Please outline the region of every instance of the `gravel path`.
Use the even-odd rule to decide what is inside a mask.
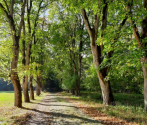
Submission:
[[[30,115],[27,116],[28,121],[24,124],[27,125],[102,125],[99,121],[95,120],[91,117],[87,115],[82,112],[71,103],[69,102],[61,96],[54,93],[47,95],[42,102],[38,104],[36,108],[31,111],[30,110]]]

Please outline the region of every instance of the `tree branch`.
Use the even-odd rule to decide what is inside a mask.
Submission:
[[[30,6],[29,8],[28,1],[27,2],[27,20],[29,33],[31,36],[31,31],[30,18],[30,13],[32,6],[32,0],[30,0]]]
[[[114,42],[116,42],[118,40],[119,36],[121,30],[128,18],[128,16],[125,16],[125,17],[120,24],[115,38],[114,37]]]
[[[133,32],[137,41],[139,48],[143,47],[142,46],[141,41],[140,42],[141,38],[139,32],[135,23],[132,19],[132,12],[130,11],[131,20],[130,18],[131,22],[132,26],[133,24]]]
[[[4,6],[0,3],[0,7],[4,12],[6,15],[8,19],[10,19],[9,16],[9,15]]]
[[[86,13],[85,9],[81,9],[82,16],[85,24],[88,32],[90,36],[91,38],[92,36],[92,30],[90,26],[90,24],[87,16]]]
[[[6,6],[8,14],[10,12],[9,9],[7,2],[4,0],[3,0]]]
[[[41,5],[43,1],[44,0],[41,0],[40,5],[39,3],[39,7],[36,18],[35,19],[34,30],[32,34],[32,37],[34,37],[35,33],[35,28],[36,28],[38,23],[37,22],[39,15],[39,13],[41,9]]]
[[[21,0],[21,2],[23,5],[21,11],[21,19],[18,32],[18,36],[19,38],[21,34],[21,30],[23,25],[24,20],[24,16],[25,10],[26,0],[24,0],[24,3],[23,0]]]
[[[97,35],[98,31],[99,24],[100,18],[100,13],[99,15],[95,15],[95,21],[94,25],[95,35]]]
[[[9,21],[9,23],[11,30],[12,34],[14,34],[16,31],[14,21],[12,16],[8,14],[8,13],[2,4],[0,2],[0,8],[3,10],[7,17]],[[11,35],[13,36],[15,35]]]
[[[11,0],[10,10],[10,14],[13,18],[13,9],[15,0]]]
[[[125,24],[126,20],[127,22],[128,17],[127,14],[120,24],[115,38],[114,39],[113,45],[115,43],[116,43],[119,38],[119,36],[121,32],[121,30]],[[111,58],[113,53],[113,49],[112,51],[108,52],[108,58]]]

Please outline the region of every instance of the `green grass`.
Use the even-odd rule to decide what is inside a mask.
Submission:
[[[0,91],[0,107],[8,107],[12,105],[13,102],[14,104],[14,92],[12,91]]]
[[[20,123],[16,123],[21,120],[19,119],[23,120],[29,108],[30,109],[31,109],[37,105],[48,93],[45,93],[41,92],[43,93],[39,96],[36,96],[35,94],[35,100],[31,100],[31,103],[24,103],[23,101],[22,106],[26,108],[20,108],[14,107],[14,92],[12,91],[0,91],[0,122],[1,120],[4,124],[5,125],[13,124],[15,123],[16,125]],[[22,95],[22,102],[23,100],[23,93]]]
[[[93,107],[100,111],[105,113],[109,115],[110,116],[118,117],[119,118],[125,120],[129,122],[135,122],[141,124],[147,124],[147,115],[144,111],[144,99],[143,95],[137,94],[133,94],[119,93],[115,93],[114,96],[115,101],[116,105],[117,106],[105,106],[105,107],[101,104],[103,103],[101,98],[101,94],[96,92],[81,91],[81,96],[75,96],[71,95],[71,93],[62,92],[62,94],[68,96],[72,99],[74,100],[81,101],[81,103],[85,103],[88,104]]]

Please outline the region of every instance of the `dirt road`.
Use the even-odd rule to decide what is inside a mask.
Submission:
[[[30,115],[27,116],[27,120],[28,119],[25,123],[25,125],[102,125],[99,121],[95,120],[91,117],[85,114],[80,110],[74,106],[71,102],[69,102],[61,96],[54,93],[50,94],[48,94],[42,101],[42,102],[38,104],[36,108],[30,111],[29,112]]]

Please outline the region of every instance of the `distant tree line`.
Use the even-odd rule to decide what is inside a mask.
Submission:
[[[13,86],[11,82],[5,81],[2,79],[0,79],[0,91],[14,91],[14,90]]]

